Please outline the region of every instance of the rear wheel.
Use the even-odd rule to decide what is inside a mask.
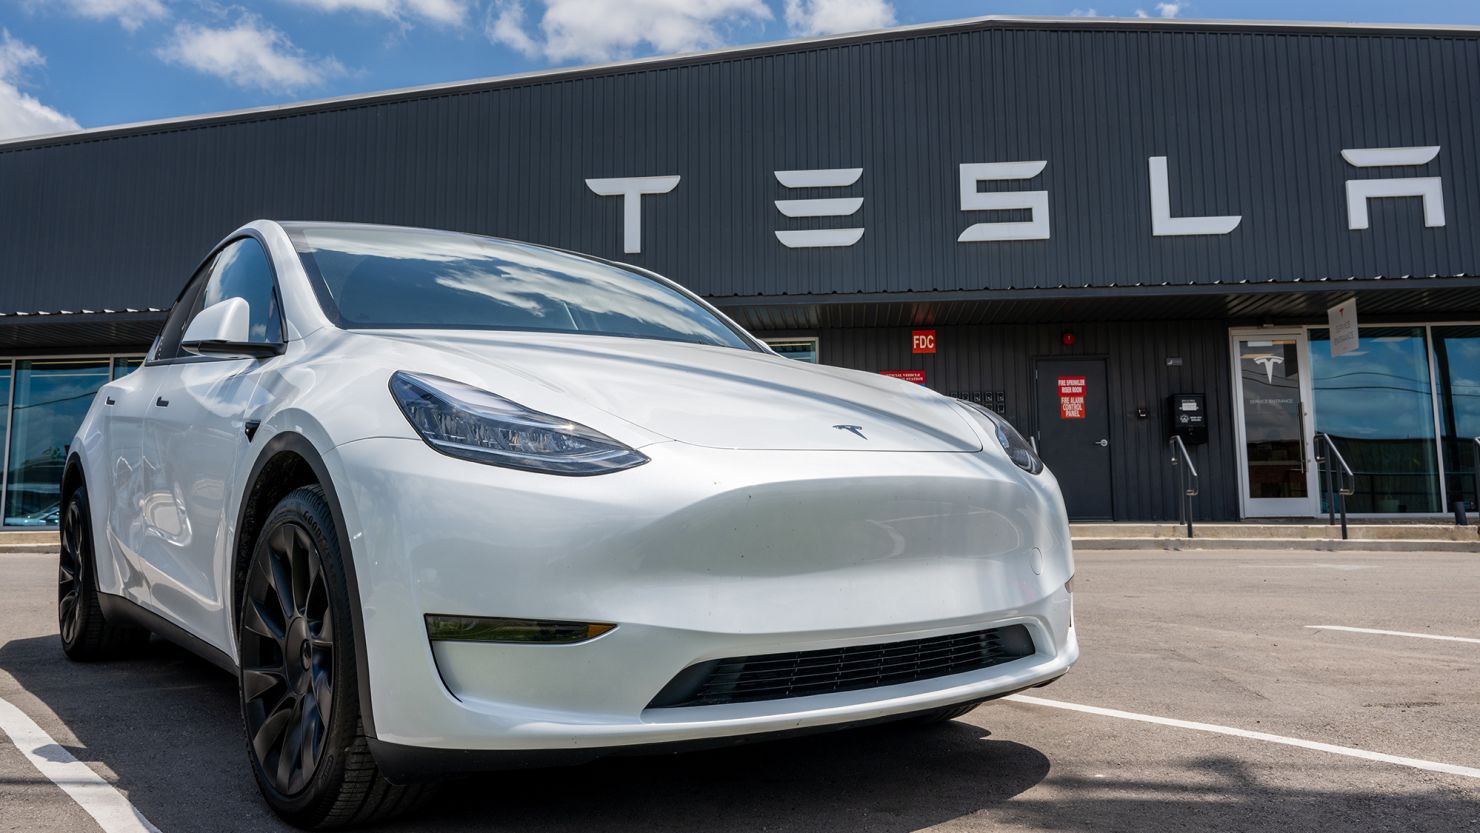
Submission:
[[[109,624],[104,618],[99,605],[88,499],[85,485],[79,485],[69,497],[61,515],[61,544],[58,574],[58,625],[64,652],[70,659],[78,661],[96,661],[114,658],[136,652],[149,639],[149,631],[139,628]]]
[[[258,786],[269,805],[285,820],[297,826],[321,829],[370,823],[411,807],[423,789],[390,784],[380,773],[368,749],[360,716],[356,661],[343,557],[324,491],[315,485],[290,492],[274,509],[259,534],[247,573],[240,608],[239,642],[241,703],[249,756]]]

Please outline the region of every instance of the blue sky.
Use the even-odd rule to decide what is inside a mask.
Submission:
[[[735,44],[994,14],[1137,16],[1480,24],[1480,3],[1467,0],[1409,0],[1399,3],[1364,0],[967,0],[262,0],[248,4],[211,0],[0,0],[0,138],[225,110]]]

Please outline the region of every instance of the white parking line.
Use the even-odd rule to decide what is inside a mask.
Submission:
[[[1321,625],[1306,626],[1307,629],[1326,630],[1405,637],[1466,643],[1480,644],[1480,638],[1476,638],[1449,636],[1375,629],[1340,626]]]
[[[18,708],[0,698],[0,731],[7,735],[33,766],[65,792],[96,821],[105,833],[161,833],[122,794],[85,764],[79,761]]]
[[[1236,728],[1128,712],[1045,699],[1018,694],[1003,699],[1029,704],[1135,721],[1225,735],[1296,747],[1350,757],[1471,778],[1480,779],[1480,769],[1398,756]]]

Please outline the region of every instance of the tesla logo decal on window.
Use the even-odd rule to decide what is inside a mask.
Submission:
[[[844,430],[854,434],[860,438],[867,440],[866,436],[863,433],[862,426],[854,425],[841,424],[832,426],[832,427],[839,430]]]

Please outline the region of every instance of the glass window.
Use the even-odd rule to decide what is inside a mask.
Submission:
[[[1262,337],[1238,340],[1249,499],[1308,498],[1305,437],[1302,418],[1300,353],[1298,339],[1294,336],[1282,338]]]
[[[282,341],[282,327],[274,276],[266,254],[256,239],[246,238],[234,242],[221,251],[216,258],[201,300],[197,305],[196,312],[233,297],[240,297],[248,302],[250,314],[248,341],[256,343],[272,343]]]
[[[1329,433],[1357,477],[1357,491],[1348,501],[1348,511],[1363,513],[1435,513],[1441,511],[1432,397],[1425,332],[1422,327],[1361,327],[1359,350],[1333,358],[1328,329],[1310,331],[1316,431]]]
[[[188,355],[181,350],[180,346],[187,323],[192,319],[197,308],[196,303],[215,260],[210,260],[192,278],[172,307],[155,345],[151,358],[155,361],[162,361]]]
[[[288,227],[325,313],[343,328],[441,328],[564,332],[679,341],[749,349],[744,337],[694,298],[653,277],[590,258],[531,245],[459,233],[411,229],[325,225]]]
[[[61,479],[68,448],[97,391],[110,378],[110,361],[106,359],[19,361],[15,363],[13,404],[4,521],[6,525],[33,526],[56,526],[58,518]]]
[[[1440,423],[1449,500],[1451,504],[1464,499],[1471,511],[1478,510],[1475,465],[1474,438],[1480,437],[1480,325],[1435,327],[1432,331],[1440,405]]]
[[[117,379],[127,375],[132,372],[143,364],[143,357],[121,357],[113,359],[113,369],[112,378]]]
[[[819,359],[818,339],[767,340],[767,344],[776,352],[785,357],[809,363],[818,363]]]

